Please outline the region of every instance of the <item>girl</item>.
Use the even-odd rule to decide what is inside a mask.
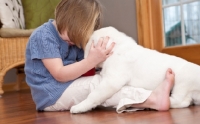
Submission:
[[[86,98],[89,93],[98,86],[100,79],[100,75],[96,74],[96,76],[80,77],[85,73],[93,68],[101,62],[105,61],[108,57],[112,55],[111,51],[114,46],[113,42],[108,49],[105,48],[110,37],[100,38],[97,45],[92,45],[89,54],[87,58],[83,58],[83,50],[92,33],[100,27],[101,19],[101,8],[100,3],[96,0],[62,0],[57,6],[55,10],[55,20],[51,20],[39,27],[33,32],[29,39],[26,50],[26,58],[25,67],[26,81],[30,87],[31,91],[32,97],[36,105],[36,110],[54,111],[69,110],[74,105],[79,103]],[[112,97],[103,103],[101,104],[104,106],[109,106],[116,107],[118,104],[118,113],[126,110],[127,105],[139,108],[150,108],[158,110],[169,110],[169,94],[174,82],[174,73],[169,69],[166,73],[166,79],[153,91],[144,90],[144,89],[126,86]],[[123,98],[128,98],[130,101],[126,103],[122,102]]]

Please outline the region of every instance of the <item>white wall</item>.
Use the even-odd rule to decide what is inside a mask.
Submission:
[[[108,26],[113,26],[119,30],[125,33],[133,38],[137,41],[137,30],[136,13],[136,4],[135,0],[99,0],[102,4],[104,6],[103,13],[104,18],[103,21],[103,27]]]

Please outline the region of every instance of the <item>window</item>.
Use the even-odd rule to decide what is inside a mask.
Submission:
[[[163,17],[164,23],[165,46],[165,47],[172,46],[182,45],[195,44],[200,43],[200,8],[200,1],[198,0],[162,0]]]

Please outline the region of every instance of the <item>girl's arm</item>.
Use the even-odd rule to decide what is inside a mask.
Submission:
[[[64,66],[62,61],[60,58],[44,59],[42,60],[45,66],[56,80],[60,82],[65,82],[76,79],[76,78],[80,77],[80,76],[96,66],[98,64],[104,61],[112,54],[111,51],[114,46],[114,43],[111,44],[107,50],[106,47],[107,43],[109,39],[108,37],[104,39],[102,38],[101,37],[96,46],[95,46],[92,44],[88,57],[78,62],[65,66]]]

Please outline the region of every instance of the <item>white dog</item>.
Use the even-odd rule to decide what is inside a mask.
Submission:
[[[102,77],[102,81],[98,87],[98,88],[89,94],[88,98],[83,101],[79,104],[72,107],[70,111],[72,113],[78,113],[85,112],[92,109],[99,105],[105,101],[118,91],[125,85],[129,85],[140,88],[144,88],[148,90],[154,90],[163,80],[167,69],[170,68],[174,71],[175,75],[175,84],[172,91],[170,98],[171,108],[180,108],[187,107],[192,104],[200,105],[200,66],[187,61],[181,58],[169,55],[145,48],[139,45],[130,37],[112,27],[108,27],[100,29],[94,32],[86,46],[85,53],[85,57],[87,56],[92,42],[93,40],[96,44],[99,38],[109,36],[111,40],[109,40],[108,47],[111,42],[117,43],[113,49],[113,54],[105,61],[98,66],[102,68],[100,74]]]

